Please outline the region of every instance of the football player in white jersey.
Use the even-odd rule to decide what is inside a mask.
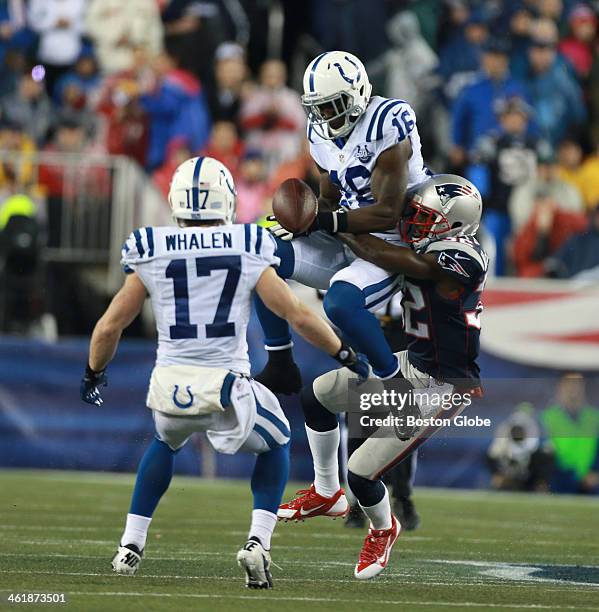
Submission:
[[[272,236],[256,225],[233,225],[236,196],[232,175],[224,165],[210,157],[198,157],[183,162],[174,173],[168,198],[177,226],[139,228],[130,235],[123,248],[122,262],[128,277],[93,331],[87,368],[81,384],[81,398],[88,403],[102,405],[101,387],[106,384],[106,367],[115,354],[122,331],[137,317],[148,294],[151,300],[158,333],[158,350],[146,400],[155,421],[156,436],[141,460],[125,529],[111,565],[116,573],[133,575],[140,563],[153,513],[171,481],[175,456],[194,432],[205,431],[215,450],[229,454],[244,451],[258,454],[251,481],[254,503],[248,540],[236,557],[245,572],[247,587],[268,588],[272,585],[269,548],[278,506],[288,478],[290,426],[274,394],[251,378],[246,336],[253,290],[271,310],[289,322],[304,338],[365,378],[369,364],[338,338],[327,323],[301,303],[273,270],[279,263]]]
[[[352,344],[367,356],[377,377],[390,378],[398,372],[399,364],[389,347],[373,311],[382,308],[401,287],[403,275],[389,272],[356,256],[334,236],[337,232],[374,233],[389,242],[402,243],[396,227],[402,212],[405,190],[429,178],[430,173],[423,162],[415,115],[408,102],[371,95],[372,88],[363,65],[355,55],[340,51],[324,52],[309,63],[304,75],[302,101],[308,113],[307,135],[312,156],[320,171],[319,213],[307,236],[294,237],[278,225],[270,229],[277,237],[277,255],[281,258],[280,275],[315,288],[328,290],[324,302],[324,308],[329,318]],[[300,391],[301,379],[291,354],[291,339],[288,326],[258,302],[257,309],[265,335],[265,342],[269,357],[268,365],[257,378],[275,392],[288,393]]]

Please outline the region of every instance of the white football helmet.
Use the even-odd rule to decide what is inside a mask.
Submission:
[[[404,212],[399,224],[400,233],[404,241],[411,244],[417,249],[421,249],[432,241],[450,237],[474,235],[478,229],[482,212],[482,198],[476,186],[466,179],[457,175],[439,174],[416,186],[407,193]]]
[[[236,206],[236,191],[234,181],[230,172],[222,163],[211,157],[194,157],[185,161],[178,166],[173,175],[170,186],[168,197],[169,204],[172,210],[172,214],[175,219],[200,220],[222,220],[229,225],[234,222]]]
[[[340,51],[332,51],[323,53],[310,62],[304,74],[302,103],[307,111],[310,124],[320,137],[330,140],[345,136],[352,130],[356,122],[365,111],[371,95],[372,88],[363,64],[357,57],[349,53]],[[343,123],[334,128],[332,124],[340,123],[339,119],[343,119]]]

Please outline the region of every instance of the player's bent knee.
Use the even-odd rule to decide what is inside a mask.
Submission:
[[[315,379],[312,387],[315,398],[329,411],[335,414],[346,411],[348,406],[348,381],[351,376],[355,376],[346,368],[339,369],[330,371],[320,376]]]
[[[323,307],[328,318],[337,325],[342,327],[348,316],[349,316],[358,309],[364,308],[364,297],[362,291],[356,286],[346,281],[336,281],[331,286],[324,298]]]
[[[367,480],[372,480],[378,471],[378,465],[375,458],[361,450],[365,445],[361,445],[351,456],[348,461],[347,469],[349,479],[349,473]],[[350,488],[353,488],[350,483]]]

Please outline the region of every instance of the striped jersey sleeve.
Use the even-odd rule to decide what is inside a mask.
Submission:
[[[154,231],[152,227],[144,227],[134,230],[128,237],[123,246],[121,253],[121,264],[125,273],[129,274],[135,271],[137,264],[148,261],[154,257]]]
[[[406,139],[410,134],[416,125],[416,117],[414,111],[408,103],[402,100],[394,99],[384,99],[378,106],[369,119],[368,125],[366,129],[366,142],[377,143],[378,147],[382,150],[386,149]]]
[[[246,269],[248,270],[255,284],[262,273],[267,267],[271,266],[278,267],[280,263],[280,259],[276,253],[277,245],[273,236],[264,228],[255,224],[245,224],[244,227],[245,248],[247,265]]]

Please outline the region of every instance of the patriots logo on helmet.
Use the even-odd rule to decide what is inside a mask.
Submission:
[[[468,185],[464,185],[453,183],[447,183],[434,186],[443,206],[445,206],[450,199],[459,196],[473,196],[478,199],[479,197],[477,192]]]

